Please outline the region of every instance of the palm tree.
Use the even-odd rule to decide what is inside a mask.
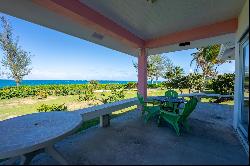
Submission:
[[[201,69],[205,78],[209,77],[213,77],[217,75],[218,74],[217,70],[217,66],[225,62],[225,61],[220,60],[219,61],[218,56],[220,49],[220,45],[218,44],[210,46],[196,49],[198,50],[198,51],[192,54],[193,58],[190,64],[190,66],[192,65],[195,60],[196,64],[196,69],[195,69],[197,72],[200,67]]]
[[[172,66],[171,68],[167,69],[167,71],[165,73],[164,78],[170,80],[171,80],[178,77],[183,75],[184,73],[184,69],[179,66]]]

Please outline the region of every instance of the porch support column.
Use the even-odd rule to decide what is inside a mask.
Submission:
[[[140,51],[138,58],[138,90],[139,94],[141,94],[144,98],[145,100],[147,97],[147,54],[145,48],[141,48]]]
[[[100,127],[109,127],[110,125],[110,116],[111,115],[108,114],[100,116]]]

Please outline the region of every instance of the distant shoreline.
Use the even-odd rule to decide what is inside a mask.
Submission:
[[[41,85],[48,85],[69,84],[86,84],[90,81],[86,80],[23,80],[21,83],[21,85],[28,85],[32,86]],[[107,80],[95,80],[97,81],[101,84],[127,84],[129,82],[138,82],[136,81],[125,81]],[[0,79],[0,88],[11,86],[15,86],[16,84],[14,80],[2,79]]]

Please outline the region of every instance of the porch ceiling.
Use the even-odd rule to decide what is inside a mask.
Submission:
[[[244,0],[175,0],[158,0],[153,3],[150,3],[146,0],[101,0],[80,0],[81,3],[85,4],[100,13],[109,18],[134,34],[145,40],[153,39],[173,33],[183,31],[190,29],[223,21],[232,19],[237,17],[241,10]]]
[[[0,0],[0,11],[25,20],[57,30],[89,41],[98,44],[135,56],[138,55],[139,48],[144,47],[149,48],[149,54],[159,53],[172,51],[203,46],[215,43],[219,43],[234,42],[234,33],[237,28],[237,18],[246,0],[191,0],[187,1],[179,0],[156,0],[153,4],[145,0],[105,0],[101,1],[95,0],[73,0],[69,1],[65,0]],[[179,43],[188,41],[192,43],[188,46],[180,47]]]

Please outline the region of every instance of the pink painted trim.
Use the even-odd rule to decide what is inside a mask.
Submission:
[[[236,32],[238,24],[237,18],[233,18],[235,19],[232,19],[220,22],[213,24],[187,30],[170,34],[165,36],[160,37],[156,39],[151,39],[147,41],[146,40],[145,47],[148,48],[155,48],[168,45],[184,42],[188,41],[192,41],[207,38],[212,37],[229,33],[233,33]]]
[[[31,0],[35,3],[46,8],[66,17],[74,20],[80,24],[92,28],[97,32],[108,35],[122,42],[130,47],[135,48],[156,48],[169,45],[188,41],[192,41],[207,38],[221,35],[229,33],[233,33],[236,32],[238,26],[238,22],[237,18],[236,18],[204,26],[198,27],[192,29],[179,32],[173,33],[154,39],[150,39],[145,41],[114,22],[108,18],[102,15],[96,11],[90,8],[86,5],[82,3],[78,0]]]
[[[120,40],[126,40],[129,42],[133,43],[134,47],[139,48],[137,47],[142,47],[144,44],[144,40],[133,34],[113,21],[97,12],[86,5],[82,3],[78,0],[34,0],[34,2],[40,5],[42,5],[50,9],[55,9],[54,11],[68,16],[72,18],[72,16],[73,16],[75,20],[77,16],[77,22],[84,22],[85,25],[91,26],[98,29],[98,32],[104,34],[108,33],[112,33],[113,37],[119,38],[117,39]]]
[[[142,48],[140,52],[140,55],[138,57],[138,91],[144,98],[145,100],[147,97],[147,56],[145,48]]]

